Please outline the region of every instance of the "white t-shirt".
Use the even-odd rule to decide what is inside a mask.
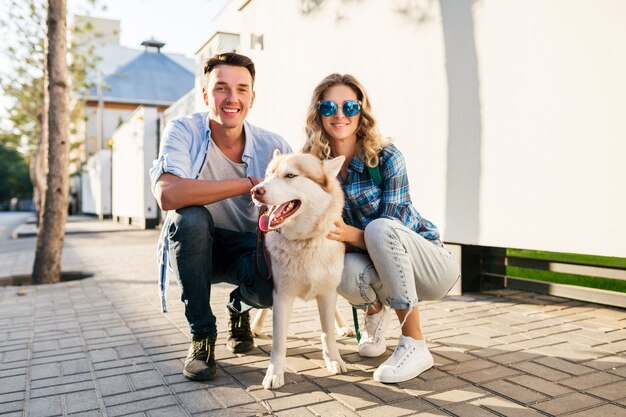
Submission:
[[[210,204],[205,206],[212,215],[215,227],[234,231],[255,233],[257,224],[258,214],[258,208],[252,203],[250,194],[243,194]],[[246,163],[236,163],[232,161],[222,153],[218,146],[214,144],[209,154],[207,162],[200,173],[198,179],[211,180],[220,180],[246,177]]]

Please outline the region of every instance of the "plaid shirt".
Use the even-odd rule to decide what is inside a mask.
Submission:
[[[419,214],[412,204],[409,191],[409,185],[405,162],[401,153],[395,146],[390,144],[381,151],[379,166],[382,172],[383,183],[377,187],[361,157],[355,155],[350,163],[346,181],[342,183],[345,196],[343,215],[345,223],[363,230],[373,220],[379,218],[387,218],[396,220],[427,239],[438,245],[442,245],[437,227]]]

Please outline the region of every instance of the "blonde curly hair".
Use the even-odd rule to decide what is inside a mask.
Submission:
[[[302,151],[316,156],[321,159],[330,159],[332,155],[328,137],[324,131],[320,114],[318,110],[318,102],[323,99],[325,92],[330,88],[337,85],[345,85],[352,89],[361,103],[361,109],[358,128],[356,132],[358,152],[368,166],[374,168],[379,164],[379,152],[387,145],[388,140],[383,138],[376,127],[377,123],[373,116],[369,99],[364,89],[355,77],[349,74],[343,74],[334,73],[324,78],[314,90],[307,113],[305,130],[306,138]]]

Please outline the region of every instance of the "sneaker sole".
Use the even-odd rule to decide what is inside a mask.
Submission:
[[[206,381],[210,380],[215,379],[217,375],[217,371],[214,373],[207,376],[201,376],[194,374],[189,373],[184,370],[183,371],[183,376],[188,379],[190,380],[197,381]]]
[[[407,376],[394,376],[379,378],[381,377],[374,376],[373,379],[378,382],[385,383],[398,383],[408,381],[415,378],[421,374],[434,366],[434,363],[432,363],[427,365],[426,364],[416,369],[416,371],[412,373]]]
[[[248,352],[254,349],[255,346],[253,342],[252,344],[248,346],[244,346],[243,348],[232,348],[227,344],[226,346],[227,350],[231,352],[232,353],[243,353]]]
[[[386,348],[379,353],[375,354],[366,354],[359,351],[358,354],[362,357],[371,358],[378,357],[382,355],[386,352],[387,348],[385,347]]]

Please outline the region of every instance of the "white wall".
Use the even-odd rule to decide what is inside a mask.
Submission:
[[[112,137],[115,131],[124,121],[128,119],[134,110],[111,108],[104,108],[103,113],[102,143],[98,144],[98,111],[97,107],[85,107],[85,114],[87,118],[85,131],[86,137],[85,147],[88,157],[98,150],[108,146],[108,142]]]
[[[92,214],[100,216],[111,216],[111,152],[108,148],[99,151],[87,160],[82,177],[81,184],[82,212],[88,214]]]
[[[256,101],[249,120],[284,135],[297,150],[302,146],[304,115],[314,86],[331,71],[355,74],[368,89],[383,135],[391,136],[406,157],[414,204],[422,214],[440,227],[447,242],[525,248],[626,257],[626,165],[620,161],[626,153],[626,47],[626,3],[615,0],[449,0],[431,1],[379,0],[357,1],[327,0],[311,13],[302,13],[302,1],[254,0],[240,12],[240,50],[257,63]],[[250,33],[264,35],[264,50],[250,49]],[[230,8],[236,8],[241,2],[231,1]],[[232,12],[225,14],[232,23]]]
[[[157,155],[157,148],[156,144],[157,132],[156,128],[158,115],[156,108],[140,106],[130,117],[127,121],[116,130],[113,135],[113,148],[112,159],[113,173],[112,184],[113,188],[112,209],[112,217],[131,220],[133,224],[145,225],[145,223],[157,219],[157,209],[156,202],[150,191],[148,172],[150,166]]]

